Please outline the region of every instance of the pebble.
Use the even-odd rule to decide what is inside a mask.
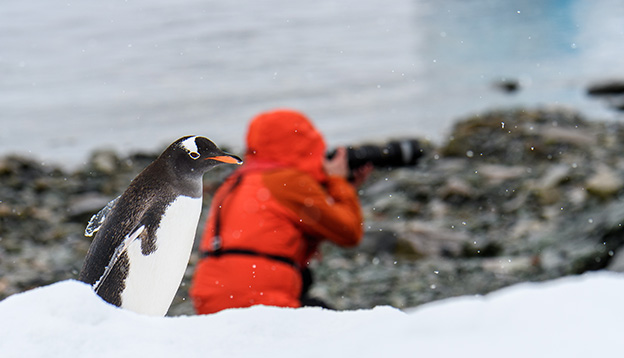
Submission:
[[[624,182],[616,172],[605,165],[600,165],[594,174],[588,178],[585,187],[588,192],[603,199],[607,199],[612,197],[620,191],[624,186]]]

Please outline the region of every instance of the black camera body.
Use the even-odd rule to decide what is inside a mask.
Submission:
[[[378,168],[393,168],[411,166],[415,165],[423,154],[423,150],[418,140],[412,139],[407,139],[403,140],[394,140],[380,146],[369,144],[357,146],[346,146],[347,154],[348,164],[351,171],[355,170],[369,163]],[[327,158],[332,158],[336,151],[332,151]]]

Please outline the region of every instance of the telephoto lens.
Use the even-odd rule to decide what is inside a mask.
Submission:
[[[423,154],[423,151],[418,140],[411,139],[389,141],[386,145],[375,145],[369,144],[357,146],[346,146],[349,168],[354,170],[370,163],[377,168],[392,168],[410,166],[416,165],[419,159]],[[336,153],[333,151],[328,156],[330,159]]]

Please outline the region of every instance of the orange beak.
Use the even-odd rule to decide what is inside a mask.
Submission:
[[[237,164],[239,165],[243,163],[241,159],[237,157],[225,155],[226,156],[221,156],[209,157],[205,159],[210,159],[225,163],[232,164]]]

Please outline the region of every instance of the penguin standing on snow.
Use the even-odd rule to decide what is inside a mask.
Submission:
[[[225,163],[242,164],[241,158],[223,152],[209,139],[197,136],[188,136],[179,139],[173,143],[135,178],[124,193],[112,201],[91,219],[85,231],[86,236],[96,235],[86,256],[79,280],[92,285],[96,293],[109,303],[143,314],[165,316],[184,275],[189,260],[202,207],[202,175],[214,166]]]

